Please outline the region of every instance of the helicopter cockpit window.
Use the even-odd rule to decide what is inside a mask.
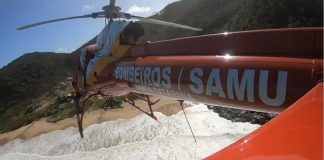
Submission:
[[[129,22],[123,21],[113,21],[111,25],[111,27],[109,30],[109,25],[106,26],[100,33],[97,37],[97,39],[96,43],[99,51],[96,54],[96,56],[105,56],[110,55],[111,50],[114,44],[116,37],[120,35],[124,28],[128,23]]]

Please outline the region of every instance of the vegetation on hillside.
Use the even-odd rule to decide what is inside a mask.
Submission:
[[[166,7],[152,18],[174,22],[196,27],[203,29],[203,32],[195,32],[186,30],[148,24],[143,23],[146,33],[146,39],[153,41],[197,35],[216,33],[251,30],[273,28],[306,27],[323,27],[323,0],[183,0],[174,2]]]
[[[58,83],[71,74],[71,59],[69,58],[70,54],[46,53],[36,53],[32,53],[26,54],[10,63],[10,64],[0,70],[0,95],[1,99],[0,104],[0,108],[3,112],[7,109],[16,105],[22,101],[27,101],[40,96],[45,92],[51,90]]]
[[[229,26],[229,31],[248,30],[260,29],[275,28],[281,28],[304,27],[323,27],[323,0],[246,0],[243,9],[239,13],[233,20]]]

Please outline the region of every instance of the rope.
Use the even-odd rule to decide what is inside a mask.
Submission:
[[[197,143],[196,139],[190,124],[184,109],[183,104],[183,100],[179,100],[180,104],[184,114],[189,127],[192,135],[194,139],[195,142]]]

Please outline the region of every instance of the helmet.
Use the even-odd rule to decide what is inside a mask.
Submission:
[[[123,30],[121,33],[120,38],[120,44],[123,45],[135,45],[139,39],[140,37],[144,36],[144,31],[143,27],[139,24],[134,22],[130,22]]]

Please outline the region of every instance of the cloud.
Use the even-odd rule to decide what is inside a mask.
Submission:
[[[70,51],[65,48],[59,47],[61,48],[59,48],[54,52],[59,53],[69,53]]]
[[[82,7],[82,11],[92,11],[95,7],[95,5],[85,5]]]
[[[151,11],[151,7],[143,6],[139,6],[136,4],[132,6],[128,9],[128,11],[127,12],[131,14],[142,13],[147,13]]]

